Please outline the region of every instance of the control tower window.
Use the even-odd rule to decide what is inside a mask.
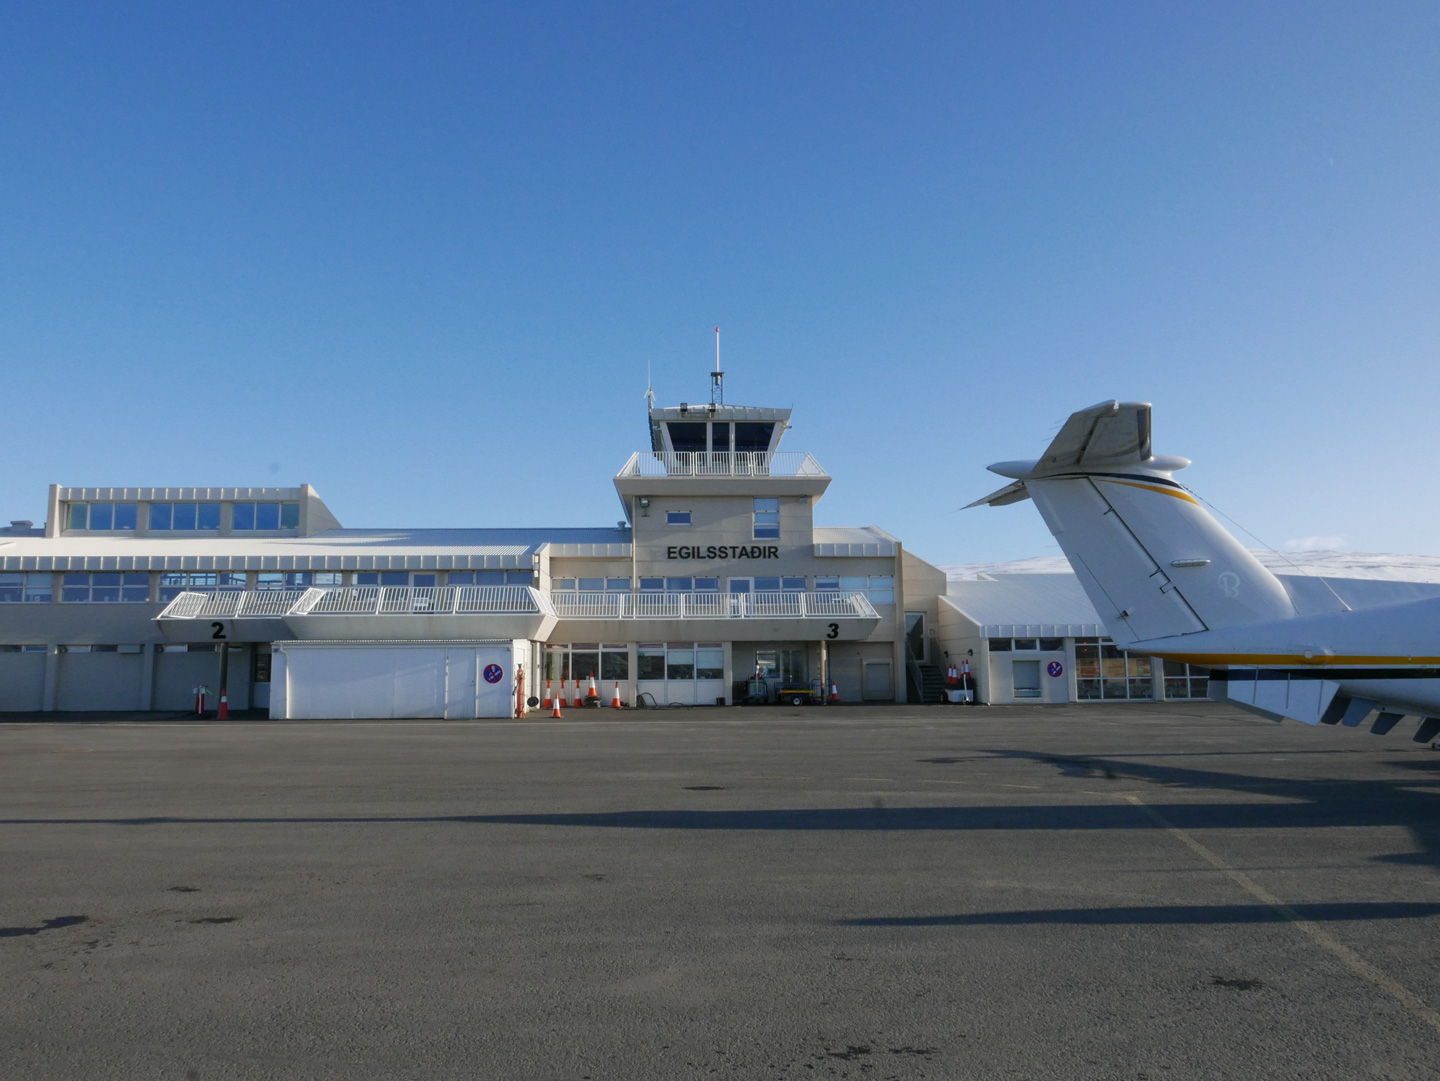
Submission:
[[[753,503],[754,525],[753,534],[756,539],[776,539],[780,537],[779,514],[779,498],[754,498]]]
[[[735,451],[740,452],[768,452],[775,423],[759,423],[737,422],[735,426]]]
[[[668,425],[672,449],[677,452],[705,452],[707,448],[707,425],[702,422],[673,422]]]

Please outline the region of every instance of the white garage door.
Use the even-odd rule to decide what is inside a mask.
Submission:
[[[293,645],[287,646],[284,673],[286,692],[285,716],[296,719],[333,718],[442,718],[509,717],[513,709],[514,677],[511,649],[507,646],[374,646],[358,645],[311,646]]]

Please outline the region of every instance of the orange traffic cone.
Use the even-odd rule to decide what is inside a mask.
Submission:
[[[836,683],[832,679],[830,689],[829,703],[838,704],[840,700]]]
[[[573,700],[573,707],[578,709],[583,707],[583,702],[581,692],[581,686],[578,676],[575,680],[575,690]]]
[[[553,699],[551,714],[552,718],[562,718],[561,707],[561,697],[558,696]],[[562,691],[563,689],[563,680],[562,682]]]
[[[228,696],[225,689],[222,688],[217,714],[217,720],[229,720],[228,703]]]
[[[623,708],[620,694],[620,690],[618,680],[614,683],[614,693],[612,701],[612,708],[617,709]]]
[[[595,678],[595,674],[592,670],[590,677],[589,687],[586,695],[587,701],[594,702],[597,706],[599,703],[599,696]]]
[[[542,708],[550,708],[552,704],[551,684],[551,680],[547,678],[546,683],[544,696],[542,704]]]

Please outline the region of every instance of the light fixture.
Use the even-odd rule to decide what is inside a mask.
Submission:
[[[648,508],[650,505],[650,501],[648,497],[641,497],[639,500],[639,505],[643,508]]]

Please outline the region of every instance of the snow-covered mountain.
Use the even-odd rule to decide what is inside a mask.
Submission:
[[[1251,549],[1257,559],[1274,573],[1292,575],[1301,574],[1322,577],[1440,583],[1440,556],[1382,554],[1335,551],[1312,551],[1280,552]],[[1070,573],[1069,562],[1062,556],[1042,556],[1002,563],[974,563],[940,567],[950,579],[960,580],[973,579],[982,574],[1047,574]]]

